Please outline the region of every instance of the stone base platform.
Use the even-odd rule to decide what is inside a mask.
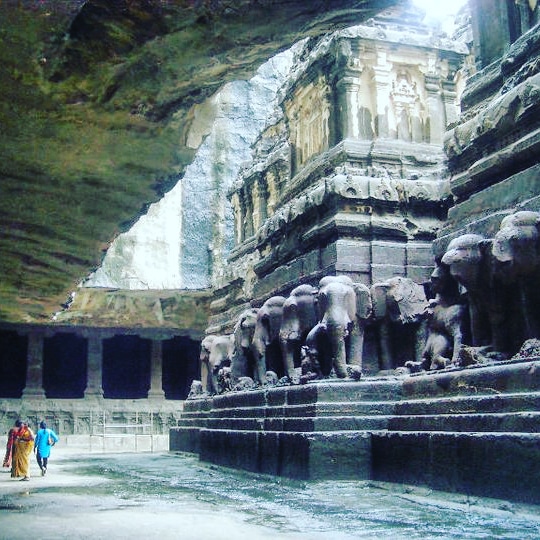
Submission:
[[[370,479],[424,485],[439,489],[539,504],[540,497],[540,358],[404,376],[367,377],[359,381],[325,380],[306,385],[236,393],[187,401],[177,427],[170,431],[170,450],[197,453],[203,461],[254,472],[300,479]]]
[[[18,417],[27,420],[33,430],[37,431],[40,421],[45,420],[48,427],[54,429],[60,438],[59,447],[83,453],[163,452],[169,449],[169,430],[181,416],[183,401],[153,398],[145,399],[107,399],[96,397],[82,399],[37,399],[29,398],[0,400],[0,428],[5,435]]]

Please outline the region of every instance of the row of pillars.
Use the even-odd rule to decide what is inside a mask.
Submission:
[[[43,351],[44,335],[40,333],[29,333],[28,341],[26,385],[23,391],[22,398],[35,399],[45,399],[46,395],[43,385]],[[88,339],[87,384],[84,394],[84,398],[97,397],[103,397],[102,374],[103,341],[101,335],[90,335]],[[147,398],[158,399],[165,399],[165,393],[162,387],[162,340],[152,340],[151,357],[151,382]]]

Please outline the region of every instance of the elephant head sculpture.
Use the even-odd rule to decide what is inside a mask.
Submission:
[[[220,392],[220,387],[218,379],[219,373],[222,368],[230,366],[230,359],[232,351],[232,341],[231,336],[216,335],[218,336],[208,336],[204,338],[201,347],[201,361],[205,364],[207,375],[207,381],[206,388],[208,393],[212,395]]]
[[[471,330],[472,346],[492,346],[499,351],[506,351],[509,342],[508,333],[509,329],[505,325],[505,305],[507,301],[507,292],[505,288],[496,284],[493,279],[493,268],[491,252],[491,242],[476,234],[465,234],[451,240],[441,260],[442,264],[447,265],[451,274],[457,281],[466,295],[468,302]]]
[[[513,292],[507,309],[510,314],[509,321],[513,323],[512,336],[514,340],[511,346],[512,352],[516,352],[523,342],[529,338],[540,338],[540,295],[538,284],[540,276],[540,213],[532,211],[520,211],[503,218],[498,231],[493,239],[491,252],[493,259],[494,272],[495,278],[505,285],[509,285]]]
[[[497,264],[496,271],[503,279],[512,280],[521,277],[537,275],[540,268],[540,213],[532,211],[519,211],[504,218],[501,222],[500,227],[492,242],[492,254]]]
[[[283,305],[283,316],[279,333],[279,338],[284,365],[285,374],[291,381],[295,380],[295,367],[300,367],[300,356],[301,348],[309,332],[317,323],[317,316],[316,301],[317,289],[309,284],[304,284],[293,289]]]
[[[257,312],[257,318],[253,337],[252,346],[255,362],[254,381],[259,384],[266,384],[266,370],[274,371],[279,374],[283,371],[282,367],[283,363],[279,346],[279,333],[283,316],[283,306],[286,299],[282,296],[273,296],[264,302]]]
[[[380,367],[384,370],[390,370],[398,367],[399,356],[405,356],[402,360],[404,364],[407,360],[420,361],[424,344],[424,338],[425,332],[422,323],[425,317],[427,302],[424,288],[409,278],[398,276],[382,282],[373,284],[371,288],[371,292],[373,303],[373,318],[376,323],[379,337],[380,359]],[[394,345],[399,342],[399,350]]]
[[[254,378],[255,362],[252,345],[257,319],[258,308],[250,308],[241,313],[235,325],[233,332],[233,350],[231,360],[231,376],[233,384],[242,377],[249,377]]]
[[[443,264],[449,267],[451,274],[464,289],[468,292],[477,290],[483,286],[483,281],[486,277],[486,265],[484,253],[482,246],[485,241],[483,236],[476,234],[465,234],[451,240],[441,260]]]
[[[363,325],[361,321],[367,318],[371,312],[371,300],[368,288],[360,284],[355,284],[348,276],[327,276],[320,279],[317,297],[317,308],[319,321],[309,333],[306,339],[306,347],[318,356],[316,363],[320,366],[322,375],[327,375],[333,367],[338,378],[348,377],[347,367],[359,375],[361,371],[363,340]]]

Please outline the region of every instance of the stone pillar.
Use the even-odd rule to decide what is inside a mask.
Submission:
[[[90,334],[88,338],[87,380],[87,386],[84,393],[84,398],[93,397],[103,397],[102,376],[102,361],[103,351],[102,336],[99,334]]]
[[[254,233],[253,214],[253,195],[252,191],[254,187],[252,183],[245,186],[244,197],[245,212],[244,213],[244,241],[252,237]]]
[[[266,217],[274,215],[276,207],[277,207],[279,198],[279,186],[278,181],[280,178],[280,174],[284,177],[288,178],[288,175],[285,175],[283,171],[273,167],[271,167],[268,171],[265,177],[265,182],[267,195],[266,204]]]
[[[162,378],[162,340],[152,340],[151,363],[151,383],[148,398],[155,399],[165,399],[165,394],[162,387],[163,383]]]
[[[377,137],[384,138],[389,136],[389,124],[388,111],[390,104],[390,90],[389,81],[390,69],[386,64],[386,54],[380,61],[384,61],[385,65],[381,66],[377,66],[374,68],[376,89],[376,104],[377,114],[376,119],[377,133]]]
[[[439,77],[434,74],[427,74],[425,77],[425,86],[427,93],[427,102],[429,113],[430,125],[429,142],[432,144],[442,144],[444,134],[446,125],[446,112],[442,105],[441,92],[439,84]]]
[[[22,398],[38,399],[42,399],[46,398],[45,392],[43,386],[43,343],[44,337],[42,333],[31,332],[28,337],[27,367],[26,384],[22,394]]]
[[[233,209],[235,224],[235,241],[237,245],[241,243],[243,239],[242,236],[242,225],[243,219],[241,203],[239,194],[236,190],[231,196],[231,205]]]
[[[268,195],[266,187],[266,182],[264,176],[259,176],[255,182],[253,191],[254,193],[254,210],[253,214],[254,228],[254,233],[260,228],[268,216],[267,207],[267,201]]]
[[[261,219],[261,215],[260,210],[261,206],[261,202],[259,186],[259,179],[256,177],[252,177],[252,215],[252,229],[254,234],[257,231],[260,225]]]
[[[338,106],[340,122],[340,128],[342,139],[353,138],[359,138],[359,99],[358,95],[359,87],[359,82],[357,78],[352,76],[345,76],[337,83],[338,95]]]
[[[448,81],[443,81],[442,85],[443,89],[442,97],[445,111],[446,122],[445,129],[446,131],[446,126],[456,122],[459,120],[459,109],[457,103],[457,95],[456,86],[454,82]]]
[[[245,186],[238,192],[239,200],[240,215],[239,218],[239,233],[240,231],[239,240],[239,244],[246,240],[247,236],[246,231],[246,214],[247,210],[246,207],[246,203]]]

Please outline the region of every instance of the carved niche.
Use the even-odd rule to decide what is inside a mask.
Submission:
[[[293,171],[297,171],[312,157],[328,149],[330,145],[331,89],[325,77],[321,74],[315,80],[297,88],[293,93],[291,100],[285,103],[285,112],[289,122],[290,136],[292,147],[292,161]]]
[[[396,138],[408,142],[423,142],[426,140],[425,117],[425,107],[420,95],[420,86],[413,77],[410,71],[399,67],[395,72],[390,95],[391,110],[393,113],[393,122]]]

